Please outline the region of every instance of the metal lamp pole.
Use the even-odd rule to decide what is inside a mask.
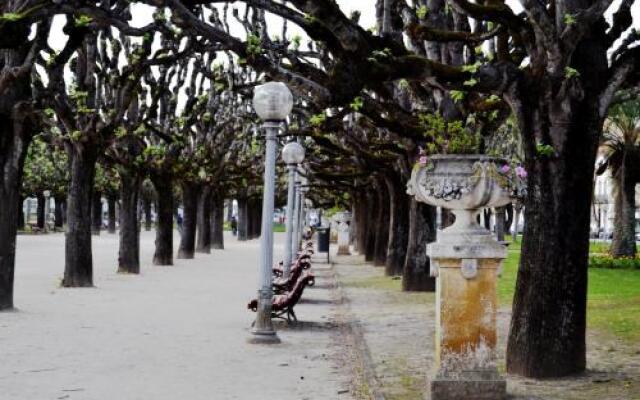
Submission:
[[[45,200],[44,215],[45,213],[44,223],[44,227],[43,227],[45,232],[48,232],[48,223],[50,208],[50,197],[51,191],[49,190],[44,190],[43,193]]]
[[[300,212],[300,181],[295,181],[294,188],[295,194],[292,223],[293,227],[292,231],[292,236],[290,240],[291,244],[290,252],[291,256],[291,259],[294,259],[296,254],[298,251],[299,224],[300,218],[299,219]]]
[[[291,268],[291,263],[293,259],[292,245],[293,235],[295,199],[295,182],[297,165],[304,160],[304,148],[296,142],[291,142],[284,146],[282,153],[283,159],[287,165],[288,173],[288,191],[286,217],[286,235],[284,259],[283,272],[283,276],[286,280],[289,276]]]
[[[293,104],[293,99],[290,91],[284,83],[270,82],[255,88],[253,103],[257,113],[264,122],[263,126],[266,132],[266,143],[263,202],[262,217],[261,252],[258,297],[258,305],[256,317],[252,331],[252,336],[249,340],[250,343],[279,343],[280,341],[273,327],[271,317],[273,292],[272,285],[273,241],[273,225],[275,182],[275,164],[276,160],[277,136],[281,123],[291,111]]]

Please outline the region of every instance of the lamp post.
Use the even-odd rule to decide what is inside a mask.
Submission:
[[[304,148],[298,142],[291,142],[284,146],[282,153],[282,157],[287,166],[288,172],[288,191],[286,217],[286,232],[285,253],[283,269],[283,275],[286,280],[289,276],[292,259],[293,219],[294,218],[295,188],[296,167],[304,160],[305,152]]]
[[[305,209],[305,199],[306,201],[305,195],[308,191],[308,180],[303,176],[300,181],[301,182],[299,190],[300,194],[300,205],[298,222],[299,226],[298,230],[297,245],[296,251],[300,250],[300,245],[302,241],[303,232],[304,232],[306,218]]]
[[[49,218],[50,206],[50,197],[51,191],[49,190],[44,190],[43,193],[45,199],[44,212],[44,227],[43,227],[45,232],[48,232],[48,226],[47,222]]]
[[[270,82],[255,88],[253,102],[256,113],[264,122],[266,144],[262,217],[261,252],[258,295],[258,305],[255,323],[251,332],[253,336],[249,339],[249,343],[279,343],[280,341],[273,327],[271,316],[273,291],[272,286],[273,240],[273,223],[274,205],[276,149],[277,145],[276,138],[281,122],[285,120],[293,108],[293,96],[285,84],[278,82]]]
[[[299,234],[299,217],[301,204],[300,201],[300,181],[296,180],[294,184],[294,203],[293,207],[292,228],[292,235],[290,239],[290,253],[291,259],[294,259],[297,252],[298,248],[297,242]]]

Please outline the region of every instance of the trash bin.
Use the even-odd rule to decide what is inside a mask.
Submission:
[[[317,229],[317,251],[320,253],[329,252],[330,240],[330,227],[322,227]]]

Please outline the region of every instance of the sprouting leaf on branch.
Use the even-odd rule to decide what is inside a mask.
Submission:
[[[568,80],[569,79],[580,76],[580,74],[576,69],[569,67],[565,67],[565,76]]]
[[[88,26],[92,21],[93,23],[93,18],[87,15],[81,15],[79,16],[74,18],[74,25],[77,27],[84,27]]]
[[[419,19],[425,19],[428,14],[429,9],[425,6],[423,5],[416,10],[416,14]]]
[[[449,92],[452,99],[455,103],[457,103],[465,99],[465,93],[464,91],[452,90]]]
[[[309,121],[312,126],[317,127],[321,126],[326,120],[326,115],[323,113],[319,114],[317,114],[312,116]]]
[[[350,104],[350,108],[355,111],[357,112],[361,110],[364,104],[363,98],[359,96],[357,98],[356,96]]]
[[[555,150],[553,146],[546,144],[538,143],[536,146],[536,152],[539,156],[544,157],[548,157],[552,156],[555,152]]]
[[[569,13],[565,14],[564,15],[564,23],[567,25],[572,25],[576,23],[576,19],[574,15]]]
[[[25,17],[21,14],[17,13],[5,13],[1,15],[0,16],[0,21],[6,21],[13,22],[18,21]]]
[[[466,86],[472,87],[476,85],[479,82],[476,79],[472,78],[463,82],[463,85]]]

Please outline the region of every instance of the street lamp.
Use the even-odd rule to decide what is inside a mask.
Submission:
[[[305,226],[306,218],[306,211],[305,213],[306,207],[305,196],[308,191],[308,181],[306,177],[302,176],[300,182],[299,193],[300,191],[300,204],[299,217],[298,221],[299,225],[297,241],[297,246],[298,246],[296,251],[300,249],[300,245],[302,241],[302,238]]]
[[[305,155],[305,151],[302,145],[296,142],[290,142],[282,149],[282,157],[287,166],[288,172],[288,191],[286,217],[286,232],[285,253],[283,269],[283,275],[286,280],[289,276],[292,259],[292,253],[293,223],[295,195],[295,178],[297,165],[303,162]]]
[[[50,200],[51,191],[49,190],[44,190],[43,193],[45,200],[44,215],[45,213],[44,220],[44,226],[43,228],[45,232],[48,232],[48,226],[47,222],[49,218],[50,206],[49,202],[50,204],[49,198]]]
[[[259,281],[257,314],[252,333],[251,343],[276,343],[280,342],[271,322],[272,299],[273,295],[272,284],[273,240],[273,224],[275,185],[276,137],[282,123],[291,112],[293,105],[293,96],[285,84],[278,82],[270,82],[256,87],[254,91],[253,105],[256,112],[263,121],[266,143],[264,181],[261,240],[260,277]]]

